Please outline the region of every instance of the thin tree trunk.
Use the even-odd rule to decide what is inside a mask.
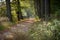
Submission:
[[[12,17],[11,12],[10,0],[6,0],[6,4],[7,10],[7,17],[8,17],[10,21],[12,21]]]
[[[41,13],[40,8],[41,10],[40,1],[41,0],[34,0],[35,10],[36,13],[39,18],[41,18],[41,14],[40,16]]]
[[[18,0],[17,1],[17,10],[18,8],[17,12],[18,20],[19,22],[21,18],[22,20],[23,18],[20,5],[20,1]]]
[[[41,10],[41,17],[44,21],[45,19],[45,0],[41,0],[40,3],[41,1],[41,7],[40,12]]]
[[[36,12],[37,16],[42,19],[46,17],[44,17],[45,13],[44,15],[45,11],[45,7],[44,2],[46,0],[36,0],[34,1]]]
[[[45,19],[47,22],[50,18],[50,0],[45,0]]]

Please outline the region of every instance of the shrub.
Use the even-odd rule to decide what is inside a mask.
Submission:
[[[0,31],[3,31],[5,28],[3,25],[0,25]]]
[[[37,22],[32,25],[32,27],[29,32],[30,32],[30,36],[32,39],[33,40],[59,40],[60,38],[60,21],[56,20],[51,21],[53,22],[47,22],[43,21],[41,24],[41,22]]]

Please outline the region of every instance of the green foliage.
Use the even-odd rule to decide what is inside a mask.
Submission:
[[[33,24],[32,29],[31,27],[29,34],[30,32],[30,38],[31,36],[32,40],[59,40],[60,38],[60,21],[59,21],[55,19],[56,20],[51,21],[53,22],[47,22],[49,23],[44,22],[40,23],[42,22],[37,22]]]
[[[12,12],[12,16],[13,22],[17,22],[17,18],[18,20],[16,12],[14,9]]]
[[[4,5],[2,8],[1,6],[0,15],[1,16],[6,16],[6,7]]]
[[[0,25],[0,31],[3,31],[5,28],[3,25]]]
[[[60,9],[60,0],[51,0],[51,9],[56,11],[56,10]]]
[[[49,0],[51,1],[50,4],[51,2],[50,8],[51,6],[51,14],[54,16],[52,17],[58,18],[59,15],[60,17],[60,11],[59,13],[60,9],[60,0]]]
[[[33,0],[29,1],[31,0],[22,0],[24,1],[20,0],[20,9],[19,11],[21,11],[23,16],[25,17],[26,16],[27,17],[27,10],[26,9],[30,10],[28,13],[30,13],[31,10],[31,16],[32,15],[33,17],[37,16],[35,15],[34,2]],[[15,15],[16,13],[17,12],[19,8],[17,8],[17,0],[13,0],[11,3],[12,13],[13,19],[14,17],[15,16],[16,17],[18,15]],[[15,11],[15,12],[12,11],[16,10]],[[13,15],[14,15],[14,16],[13,17]],[[36,18],[37,18],[38,17],[36,17]]]

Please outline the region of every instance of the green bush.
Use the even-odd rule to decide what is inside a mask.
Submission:
[[[5,28],[3,25],[0,25],[0,31],[3,31]]]
[[[31,28],[29,33],[31,38],[33,38],[30,40],[59,40],[60,38],[60,21],[56,20],[51,21],[53,22],[48,22],[46,23],[45,21],[41,23],[42,22],[37,22],[32,25],[32,28]]]

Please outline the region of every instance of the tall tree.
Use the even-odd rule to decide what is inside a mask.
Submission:
[[[6,0],[6,4],[7,10],[7,15],[10,21],[12,21],[12,17],[11,12],[10,0]]]
[[[41,18],[41,10],[40,12],[41,9],[40,0],[34,0],[35,10],[38,17]]]
[[[45,19],[46,21],[50,19],[50,0],[45,0]]]
[[[48,18],[47,17],[49,16],[50,12],[49,13],[50,9],[50,0],[36,0],[34,1],[35,5],[35,9],[36,7],[38,17],[45,20],[46,19],[47,21]]]
[[[21,18],[22,20],[23,18],[21,10],[20,2],[21,1],[17,0],[17,10],[18,8],[17,12],[18,20],[19,22]]]

